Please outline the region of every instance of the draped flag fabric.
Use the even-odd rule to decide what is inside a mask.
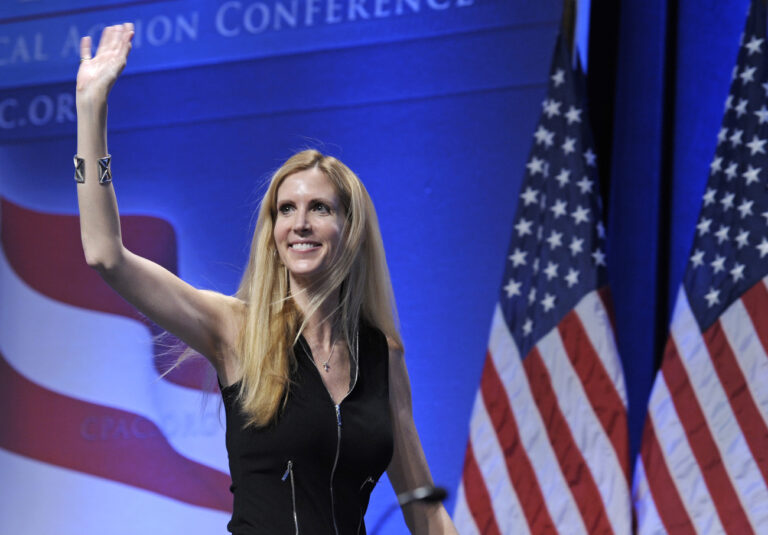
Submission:
[[[633,491],[639,533],[728,533],[737,534],[768,533],[768,278],[768,69],[766,37],[766,7],[763,1],[753,1],[742,39],[706,188],[687,269],[677,298],[661,367],[651,393],[640,452],[636,464]]]
[[[610,299],[605,281],[605,238],[594,154],[584,101],[584,79],[580,70],[572,69],[569,55],[561,37],[555,49],[548,92],[521,188],[501,290],[493,316],[487,355],[471,418],[470,433],[454,518],[461,535],[481,534],[556,533],[629,533],[631,529],[626,389],[611,322]]]
[[[0,199],[0,421],[0,472],[14,489],[0,496],[3,533],[111,534],[220,532],[231,511],[231,498],[219,402],[203,403],[201,367],[185,365],[162,377],[151,328],[86,265],[80,243],[78,216],[48,214],[27,209],[5,199]],[[176,237],[168,222],[154,217],[130,216],[122,218],[124,241],[129,248],[175,271]]]

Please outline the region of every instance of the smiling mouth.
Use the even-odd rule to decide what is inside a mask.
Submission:
[[[306,242],[296,243],[289,245],[290,249],[298,251],[305,251],[321,247],[319,243]]]

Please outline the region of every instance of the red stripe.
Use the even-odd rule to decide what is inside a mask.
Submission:
[[[481,395],[503,451],[508,472],[523,511],[532,533],[540,534],[557,532],[547,509],[534,471],[519,435],[517,424],[509,403],[508,397],[489,353],[486,360],[481,380]]]
[[[29,381],[13,369],[0,354],[0,432],[0,448],[40,461],[101,477],[157,493],[190,504],[231,513],[232,498],[228,489],[231,479],[227,474],[181,456],[174,450],[154,423],[139,415],[116,409],[85,402],[52,392]]]
[[[715,369],[752,454],[765,481],[768,482],[768,429],[751,394],[741,369],[724,333],[721,322],[717,321],[702,334],[708,349]],[[752,325],[744,319],[741,329],[752,329]]]
[[[615,314],[610,287],[606,285],[596,291],[601,301],[609,319],[613,332],[616,332]]]
[[[548,371],[542,360],[537,348],[534,347],[523,362],[533,396],[543,421],[562,472],[569,486],[583,519],[588,533],[613,533],[603,502],[591,473],[574,439],[566,421],[557,403],[556,395],[552,387]]]
[[[154,336],[162,332],[151,324],[104,282],[95,270],[89,268],[85,261],[80,238],[79,217],[72,215],[49,214],[26,209],[0,198],[0,241],[11,268],[30,287],[49,298],[81,308],[123,316],[140,321],[149,327]],[[164,267],[173,273],[177,273],[176,242],[175,232],[167,221],[155,217],[141,216],[121,216],[122,240],[128,249]],[[199,388],[212,382],[206,380],[210,367],[204,359],[193,359],[186,362],[164,377],[168,381],[191,388]],[[179,350],[156,345],[155,365],[160,375],[169,368],[168,361],[174,361]]]
[[[667,343],[662,370],[675,407],[691,448],[698,463],[722,524],[726,532],[742,535],[753,532],[736,492],[728,475],[704,415],[680,358],[673,339],[671,337]]]
[[[765,281],[761,280],[743,294],[740,298],[744,305],[752,321],[752,324],[762,345],[764,351],[768,356],[768,322],[765,321],[765,317],[768,310],[768,288],[766,288]]]
[[[629,481],[629,460],[626,410],[613,382],[607,373],[577,313],[573,310],[563,318],[558,328],[566,352],[576,373],[579,377],[595,414],[601,423],[613,446],[627,481]]]
[[[677,535],[695,535],[696,531],[689,517],[669,471],[655,432],[651,419],[647,417],[645,422],[640,453],[646,477],[654,504],[661,520],[668,533],[673,533]]]
[[[487,490],[481,473],[474,457],[472,446],[470,441],[467,447],[463,472],[463,481],[467,503],[470,512],[481,535],[501,535],[495,519],[490,497]]]

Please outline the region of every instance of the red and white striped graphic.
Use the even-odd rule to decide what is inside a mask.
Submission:
[[[764,278],[728,307],[718,320],[702,333],[698,327],[684,290],[679,292],[662,366],[653,387],[640,456],[637,462],[634,487],[639,533],[726,533],[743,534],[768,532],[768,326],[765,321],[765,312],[768,308],[768,281]]]
[[[606,292],[593,291],[587,294],[569,314],[522,359],[499,308],[495,312],[490,335],[489,350],[472,414],[469,443],[454,519],[460,534],[565,533],[629,533],[631,529],[626,421],[626,389],[613,335]]]
[[[206,403],[200,387],[205,369],[197,363],[161,378],[152,329],[84,264],[77,217],[33,212],[2,199],[0,265],[0,409],[0,472],[7,484],[0,493],[0,528],[3,533],[220,533],[232,508],[220,405],[214,398]],[[124,238],[129,248],[175,271],[175,240],[171,226],[155,217],[122,217]]]

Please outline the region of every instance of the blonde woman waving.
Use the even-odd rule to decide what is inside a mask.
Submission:
[[[107,95],[127,62],[134,26],[125,24],[105,28],[94,56],[89,36],[81,40],[81,63],[77,78],[78,147],[75,163],[82,240],[86,261],[135,308],[209,360],[218,376],[226,413],[226,438],[235,508],[227,529],[233,534],[302,534],[343,535],[365,533],[364,516],[371,491],[385,469],[398,494],[433,483],[412,418],[410,387],[397,325],[395,305],[376,214],[369,195],[356,175],[339,160],[310,149],[293,155],[274,174],[260,206],[248,262],[236,295],[230,296],[194,288],[160,266],[127,250],[123,245],[107,146]],[[443,505],[414,503],[402,508],[412,533],[456,534]]]

